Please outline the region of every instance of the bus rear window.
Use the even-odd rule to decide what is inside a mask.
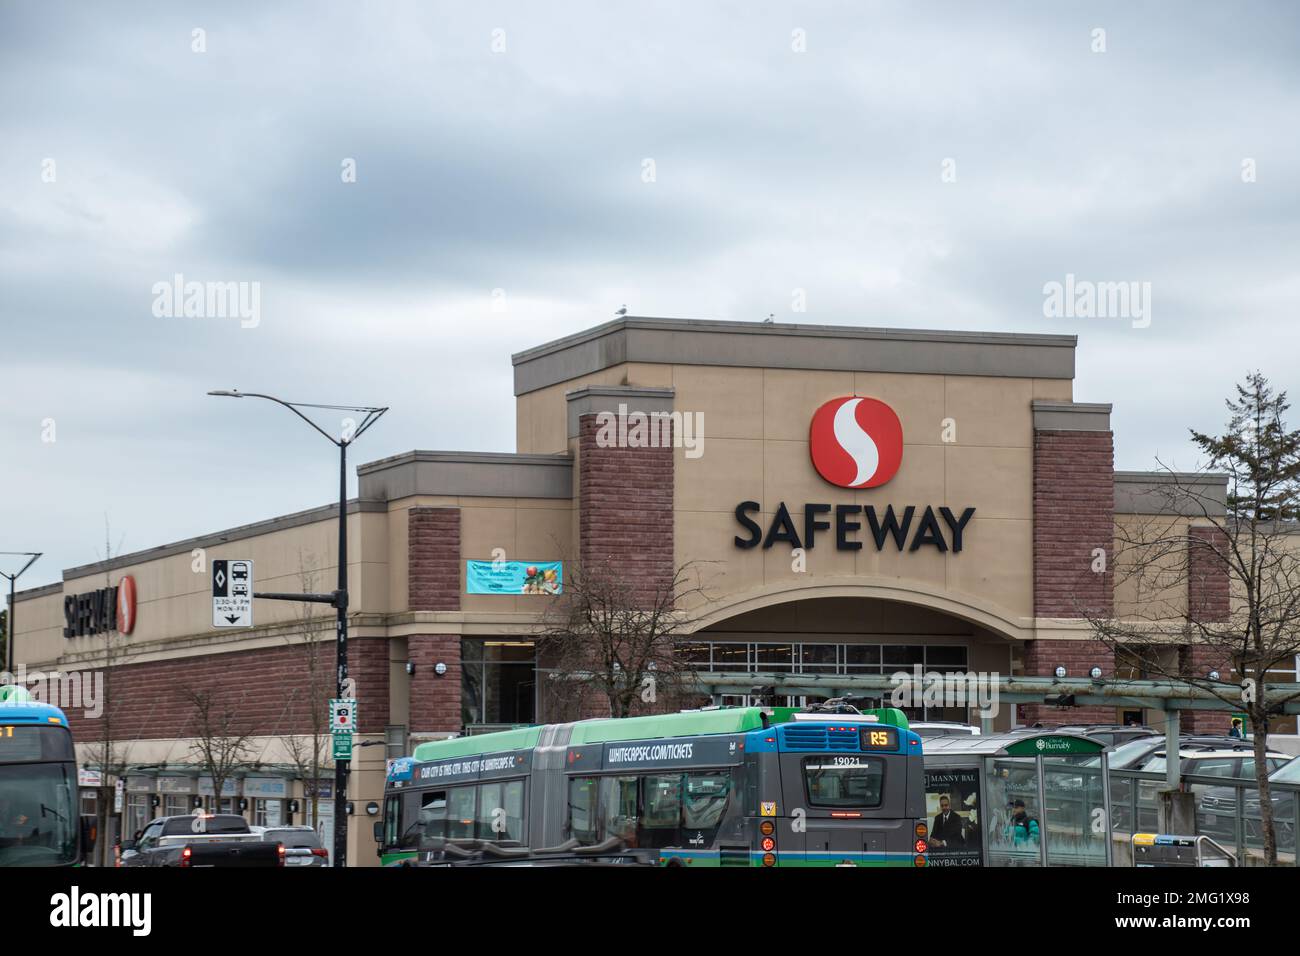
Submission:
[[[884,768],[884,759],[876,757],[833,755],[804,757],[802,765],[810,805],[818,807],[863,809],[880,807],[882,801]]]

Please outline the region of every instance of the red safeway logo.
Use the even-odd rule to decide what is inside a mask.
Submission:
[[[132,633],[134,627],[136,615],[136,589],[135,582],[132,576],[128,575],[122,578],[117,588],[117,609],[116,618],[118,631],[125,636]]]
[[[834,399],[823,404],[814,414],[810,430],[810,454],[816,470],[828,482],[844,488],[873,488],[884,484],[894,477],[901,463],[903,447],[902,423],[891,407],[877,399],[849,396]]]

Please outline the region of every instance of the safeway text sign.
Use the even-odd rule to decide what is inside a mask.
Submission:
[[[244,559],[219,559],[211,562],[212,574],[213,627],[253,627],[253,561]]]

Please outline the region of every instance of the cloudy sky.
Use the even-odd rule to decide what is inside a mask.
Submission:
[[[1079,334],[1077,400],[1113,402],[1118,468],[1195,465],[1185,428],[1217,429],[1231,383],[1256,366],[1300,397],[1300,125],[1300,14],[1294,4],[861,2],[629,3],[73,3],[0,1],[0,549],[46,552],[21,583],[34,587],[103,555],[107,520],[113,549],[133,550],[330,502],[337,495],[331,447],[282,409],[205,397],[210,388],[235,387],[309,401],[393,407],[353,450],[360,462],[415,448],[512,451],[515,437],[510,354],[609,319],[620,305],[644,315]],[[1045,317],[1043,285],[1066,278],[1151,283],[1150,320]],[[154,285],[173,278],[260,284],[259,321],[156,315]],[[807,312],[791,311],[795,289],[805,290]]]

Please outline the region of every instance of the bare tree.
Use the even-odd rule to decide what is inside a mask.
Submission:
[[[327,629],[332,633],[332,622],[326,613],[317,611],[319,605],[304,602],[295,605],[294,626],[285,639],[290,648],[300,655],[301,677],[289,688],[282,719],[289,725],[288,732],[280,736],[280,740],[297,774],[304,782],[309,811],[308,817],[314,826],[318,820],[318,786],[330,739],[328,729],[328,702],[335,689],[335,675],[332,642],[319,639]],[[315,593],[318,577],[315,560],[299,551],[299,575],[303,593]],[[297,719],[305,709],[309,728],[306,734],[297,733]]]
[[[1229,709],[1247,713],[1251,724],[1266,865],[1277,865],[1277,847],[1266,757],[1269,725],[1297,695],[1282,688],[1270,693],[1271,672],[1283,665],[1293,673],[1300,648],[1300,536],[1295,519],[1300,516],[1300,431],[1287,431],[1283,417],[1289,408],[1285,393],[1274,393],[1263,374],[1252,373],[1226,403],[1230,414],[1224,435],[1214,436],[1191,430],[1191,439],[1207,457],[1206,469],[1227,476],[1226,508],[1218,493],[1221,483],[1204,481],[1204,476],[1167,472],[1162,515],[1118,524],[1114,562],[1116,593],[1123,598],[1123,615],[1103,616],[1084,610],[1100,640],[1154,676],[1183,681],[1209,692]]]
[[[192,709],[190,725],[191,736],[190,754],[203,772],[211,778],[216,807],[219,812],[225,783],[237,769],[246,765],[252,752],[249,727],[239,716],[239,705],[226,694],[209,689],[184,688],[181,693]]]
[[[100,775],[100,784],[96,792],[97,833],[108,834],[108,822],[116,795],[115,782],[124,779],[128,768],[131,749],[129,735],[122,732],[120,711],[133,702],[119,701],[113,691],[115,669],[126,663],[132,655],[128,638],[114,627],[102,632],[98,665],[102,670],[101,711],[94,740],[86,743],[88,762]],[[126,534],[121,535],[115,548],[112,542],[109,521],[105,515],[105,537],[103,554],[97,556],[106,564],[119,554]],[[111,848],[108,839],[100,839],[97,844],[95,854],[100,865],[111,865]],[[106,566],[104,573],[104,587],[113,587],[112,570]],[[143,725],[135,737],[147,736]]]
[[[551,676],[548,694],[561,712],[572,718],[606,710],[612,717],[626,717],[637,711],[660,711],[696,695],[697,678],[692,662],[676,648],[679,637],[689,629],[691,614],[683,609],[696,597],[704,598],[696,566],[688,562],[660,581],[628,575],[606,558],[588,559],[563,581],[563,591],[546,609],[538,626],[538,656]]]

